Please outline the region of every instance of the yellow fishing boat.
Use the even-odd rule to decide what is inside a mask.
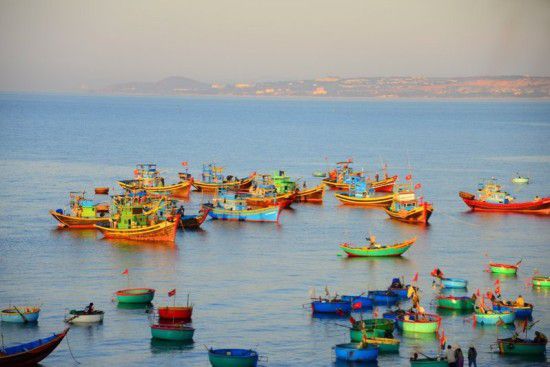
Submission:
[[[208,193],[216,193],[220,189],[236,191],[248,189],[252,184],[253,181],[256,176],[255,172],[251,173],[248,177],[240,179],[233,176],[223,177],[223,167],[216,166],[215,164],[211,163],[212,164],[203,165],[203,171],[201,175],[201,180],[194,180],[191,182],[194,188],[198,191]]]
[[[124,189],[129,191],[142,190],[152,194],[166,194],[178,198],[188,198],[189,196],[192,181],[185,180],[181,180],[177,183],[169,185],[165,185],[164,177],[161,177],[160,172],[157,168],[156,164],[138,164],[134,172],[134,179],[118,181],[118,184]]]
[[[166,220],[153,225],[126,229],[114,228],[97,225],[94,227],[102,232],[105,238],[110,239],[123,239],[143,241],[151,241],[174,242],[179,221],[179,215],[171,220]]]
[[[366,195],[361,197],[344,192],[336,193],[335,196],[339,201],[345,205],[360,206],[377,206],[388,207],[392,202],[394,196],[392,192],[390,195],[377,196],[370,196]]]

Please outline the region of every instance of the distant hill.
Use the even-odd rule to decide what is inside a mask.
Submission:
[[[183,77],[173,76],[161,80],[157,82],[132,82],[108,86],[94,92],[113,94],[170,95],[210,95],[243,96],[320,97],[384,98],[388,99],[397,98],[550,98],[550,77],[512,76],[489,76],[448,78],[416,77],[365,77],[349,78],[329,77],[307,80],[279,81],[252,83],[245,82],[230,84],[213,83],[209,84]]]

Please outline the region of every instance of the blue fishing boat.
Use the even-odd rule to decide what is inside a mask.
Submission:
[[[373,300],[367,296],[357,295],[359,296],[347,295],[342,295],[341,299],[346,302],[350,302],[352,306],[352,308],[363,309],[368,309],[373,307]]]
[[[211,209],[208,214],[211,218],[215,219],[233,221],[273,222],[278,222],[278,220],[281,208],[279,205],[268,206],[259,208],[250,206],[247,202],[247,197],[241,194],[232,192],[228,192],[224,190],[220,190],[218,196],[213,201],[213,205],[210,206]]]
[[[454,289],[458,289],[467,288],[468,282],[468,281],[463,279],[457,278],[441,278],[441,284],[443,288]]]
[[[514,313],[517,319],[527,319],[532,317],[533,305],[525,302],[524,306],[517,306],[511,303],[512,302],[507,303],[503,301],[498,301],[493,304],[493,309],[497,311],[510,311]]]
[[[68,332],[70,328],[66,328],[63,332],[29,342],[9,347],[0,346],[0,367],[13,367],[34,366],[51,354],[61,342]]]
[[[336,359],[343,360],[351,362],[363,362],[376,361],[378,357],[379,350],[378,346],[374,345],[367,345],[363,348],[360,343],[345,343],[343,344],[339,344],[334,347]]]
[[[214,349],[210,348],[208,351],[209,360],[212,367],[256,367],[258,362],[259,357],[257,352],[253,350],[241,349]]]
[[[513,323],[515,319],[515,314],[510,311],[498,311],[494,310],[487,313],[481,313],[477,309],[473,317],[475,322],[484,325],[496,325],[501,319],[503,323],[508,324]]]
[[[331,300],[324,299],[320,300],[316,300],[311,303],[313,313],[324,313],[345,314],[349,314],[351,311],[351,304],[349,301],[337,300]]]
[[[402,282],[400,278],[397,277],[393,278],[389,288],[387,289],[398,295],[399,299],[407,299],[408,297],[408,290],[410,286],[411,285],[406,285]]]
[[[391,291],[387,290],[377,290],[373,291],[369,291],[368,294],[368,298],[372,299],[375,305],[381,305],[390,306],[395,304],[398,302],[399,298],[397,294]]]
[[[11,307],[4,309],[0,311],[0,318],[2,322],[17,323],[30,323],[37,322],[39,317],[40,309],[39,307],[31,306],[11,306]]]

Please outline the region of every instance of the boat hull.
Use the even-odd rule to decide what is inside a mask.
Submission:
[[[435,333],[438,331],[441,321],[441,317],[437,315],[426,314],[418,320],[415,319],[417,315],[413,314],[406,314],[406,315],[398,317],[398,324],[399,328],[405,332],[416,333]]]
[[[542,342],[536,343],[532,341],[514,340],[511,338],[506,339],[497,339],[497,343],[499,348],[499,354],[524,355],[541,355],[545,354],[546,350],[546,342]]]
[[[400,256],[404,253],[413,245],[417,238],[413,238],[398,244],[381,248],[373,248],[373,249],[366,247],[354,247],[347,244],[341,244],[340,247],[347,255],[349,257],[383,257]]]
[[[312,311],[315,313],[320,313],[349,314],[351,311],[351,303],[342,301],[340,302],[330,302],[314,301],[311,303]]]
[[[513,275],[517,274],[518,266],[514,265],[506,264],[491,263],[489,264],[490,268],[490,271],[493,273],[502,274]]]
[[[482,325],[496,325],[501,319],[505,324],[509,324],[514,322],[515,318],[515,313],[508,311],[503,311],[499,312],[494,312],[490,314],[474,313],[474,321]]]
[[[173,197],[178,198],[188,198],[190,194],[191,182],[187,181],[182,181],[172,185],[158,186],[143,186],[139,184],[139,181],[131,180],[127,181],[118,181],[119,186],[126,190],[130,191],[135,190],[143,190],[150,194],[164,194],[166,193]]]
[[[391,219],[393,219],[408,223],[417,224],[427,224],[433,212],[433,205],[426,203],[409,211],[403,210],[396,212],[389,209],[384,207],[384,209]]]
[[[59,222],[58,225],[60,228],[77,229],[94,229],[96,225],[109,225],[109,217],[91,218],[84,218],[66,215],[61,214],[54,211],[50,209],[50,214]]]
[[[237,181],[218,183],[210,183],[199,181],[193,180],[192,184],[196,191],[207,193],[215,193],[221,189],[238,191],[248,189],[251,185],[256,175],[251,175],[244,179]]]
[[[37,307],[27,306],[12,306],[12,307],[0,311],[0,319],[2,322],[13,323],[33,323],[38,321],[40,310],[41,309]]]
[[[365,296],[342,295],[342,301],[349,302],[351,303],[353,309],[357,307],[361,309],[368,309],[373,307],[373,300]],[[359,305],[360,303],[360,307],[358,307]]]
[[[65,320],[67,323],[76,324],[85,324],[102,322],[104,317],[104,311],[97,311],[91,314],[88,314],[74,310],[71,310],[69,314]]]
[[[384,290],[385,291],[382,290],[378,291],[369,291],[368,293],[368,297],[372,299],[375,305],[378,305],[391,306],[395,304],[399,301],[399,296],[396,294],[390,291]]]
[[[47,338],[40,339],[41,344],[33,348],[21,348],[21,351],[15,351],[22,346],[19,346],[6,348],[7,355],[0,354],[0,367],[21,367],[34,366],[51,354],[61,342],[69,331],[69,327],[62,332]],[[36,343],[36,341],[31,343]]]
[[[380,338],[385,336],[386,332],[385,330],[379,329],[366,329],[365,332],[367,338]],[[353,342],[360,342],[362,341],[363,333],[360,329],[356,329],[352,328],[351,330],[350,328],[350,341]]]
[[[375,192],[393,192],[393,188],[396,181],[397,181],[398,177],[397,175],[378,181],[370,181],[369,184],[372,188],[374,188]]]
[[[300,190],[296,192],[296,196],[294,200],[296,202],[322,203],[323,201],[325,188],[323,184],[321,184],[313,188]]]
[[[458,310],[473,311],[475,304],[473,299],[469,297],[463,297],[445,296],[441,296],[437,298],[437,307],[445,309]]]
[[[443,288],[450,289],[458,289],[467,288],[468,282],[467,280],[456,278],[442,278],[441,280],[441,284]]]
[[[194,328],[177,324],[156,324],[150,326],[152,338],[164,340],[179,341],[192,341],[195,329]]]
[[[160,320],[184,320],[186,321],[191,320],[192,317],[193,307],[186,307],[168,306],[163,307],[158,307],[158,313]]]
[[[209,359],[210,364],[214,367],[256,367],[258,362],[258,354],[254,351],[250,350],[238,349],[210,349],[208,353]]]
[[[344,344],[339,344],[334,347],[336,359],[343,360],[351,362],[363,362],[376,361],[378,357],[378,347],[374,346],[368,346],[365,348],[359,348],[360,343],[346,343]]]
[[[345,183],[341,182],[337,182],[327,178],[326,178],[322,180],[322,184],[323,184],[328,188],[331,190],[336,190],[345,191],[350,189],[350,184]]]
[[[538,276],[540,277],[533,277],[532,284],[533,282],[533,287],[550,287],[550,277],[542,277]]]
[[[525,319],[530,318],[532,317],[533,307],[531,304],[527,304],[524,306],[520,307],[518,306],[508,305],[501,303],[495,303],[492,308],[498,311],[510,311],[514,313],[517,320],[518,319]]]
[[[388,195],[380,196],[367,197],[361,198],[349,195],[348,193],[336,193],[335,196],[341,203],[345,205],[356,206],[362,206],[366,207],[375,206],[386,207],[390,206],[394,196],[393,193]]]
[[[519,202],[506,204],[494,203],[490,203],[473,199],[469,199],[463,194],[474,195],[462,192],[460,196],[465,203],[467,205],[474,211],[504,212],[508,212],[527,213],[543,215],[550,215],[550,197],[541,198],[538,200],[534,200],[530,202]]]
[[[278,206],[270,206],[272,207],[254,209],[250,210],[235,211],[218,208],[214,208],[208,213],[212,219],[218,220],[233,221],[267,222],[278,222],[278,220],[281,208]]]
[[[180,218],[180,225],[182,229],[197,229],[205,222],[208,217],[208,213],[210,212],[211,208],[207,206],[202,206],[201,211],[198,215],[194,216],[184,216]]]
[[[132,288],[120,290],[116,292],[116,296],[119,303],[132,304],[144,304],[149,303],[153,300],[155,293],[155,289],[141,288]]]
[[[163,242],[174,242],[176,236],[178,224],[180,220],[179,214],[171,221],[163,221],[154,225],[145,227],[128,229],[119,229],[96,225],[95,227],[101,231],[105,238],[110,239],[124,239],[138,241]]]
[[[410,361],[411,367],[441,367],[448,367],[449,365],[446,359],[439,360],[435,359],[420,359],[416,360],[412,360]]]
[[[369,344],[378,346],[379,353],[399,353],[400,342],[398,339],[378,337],[373,338],[367,338],[367,343]]]

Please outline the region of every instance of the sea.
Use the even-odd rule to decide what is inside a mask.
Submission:
[[[335,360],[333,346],[349,342],[348,319],[315,317],[309,305],[312,291],[321,296],[327,286],[331,294],[356,294],[388,287],[393,277],[403,277],[408,284],[417,272],[422,304],[429,313],[439,313],[448,343],[460,345],[465,353],[471,344],[478,349],[478,366],[547,366],[547,359],[501,356],[495,352],[496,338],[512,336],[515,328],[475,325],[470,314],[437,311],[430,273],[437,266],[448,276],[468,279],[468,289],[453,294],[468,295],[493,289],[498,279],[504,298],[514,299],[519,295],[535,305],[529,338],[537,329],[550,336],[550,289],[532,289],[529,279],[536,273],[549,275],[550,218],[535,215],[472,213],[457,195],[459,191],[475,192],[480,182],[493,177],[520,201],[550,195],[550,101],[514,100],[362,100],[163,97],[2,93],[0,97],[0,308],[16,305],[41,305],[39,323],[28,325],[1,323],[2,345],[7,346],[47,336],[65,329],[64,316],[71,309],[82,308],[91,302],[106,314],[102,324],[72,327],[66,339],[41,365],[47,366],[109,366],[208,366],[207,348],[244,348],[259,351],[262,366],[346,366]],[[94,187],[109,186],[112,193],[120,192],[116,180],[131,178],[137,163],[157,163],[167,183],[177,181],[178,173],[187,169],[198,177],[204,163],[215,162],[228,174],[243,178],[252,172],[269,173],[281,170],[312,187],[320,182],[311,173],[333,167],[335,162],[352,158],[354,168],[373,176],[384,165],[403,182],[408,174],[422,186],[417,193],[436,208],[427,227],[391,221],[383,210],[341,206],[329,190],[322,205],[296,204],[281,213],[279,224],[206,221],[198,231],[179,231],[174,245],[106,241],[93,230],[59,230],[48,210],[68,207],[69,192],[83,190],[94,199]],[[167,291],[177,289],[175,304],[193,303],[194,342],[183,345],[151,340],[149,313],[143,308],[128,309],[114,302],[114,291],[128,286],[156,288],[155,306],[173,303]],[[341,255],[339,243],[364,244],[370,233],[380,242],[390,244],[417,236],[415,245],[400,258],[351,259]],[[379,355],[377,366],[407,366],[413,352],[434,356],[440,345],[435,335],[404,335],[394,332],[401,341],[399,354]],[[515,263],[522,260],[517,277],[495,276],[485,271],[489,262]],[[211,196],[194,192],[184,204],[187,215],[197,211]],[[513,185],[510,179],[518,173],[531,178],[529,185]],[[372,311],[352,314],[356,319],[372,317]],[[382,314],[386,308],[378,307],[375,313]],[[522,336],[522,323],[515,324]],[[120,274],[128,268],[129,277]]]

